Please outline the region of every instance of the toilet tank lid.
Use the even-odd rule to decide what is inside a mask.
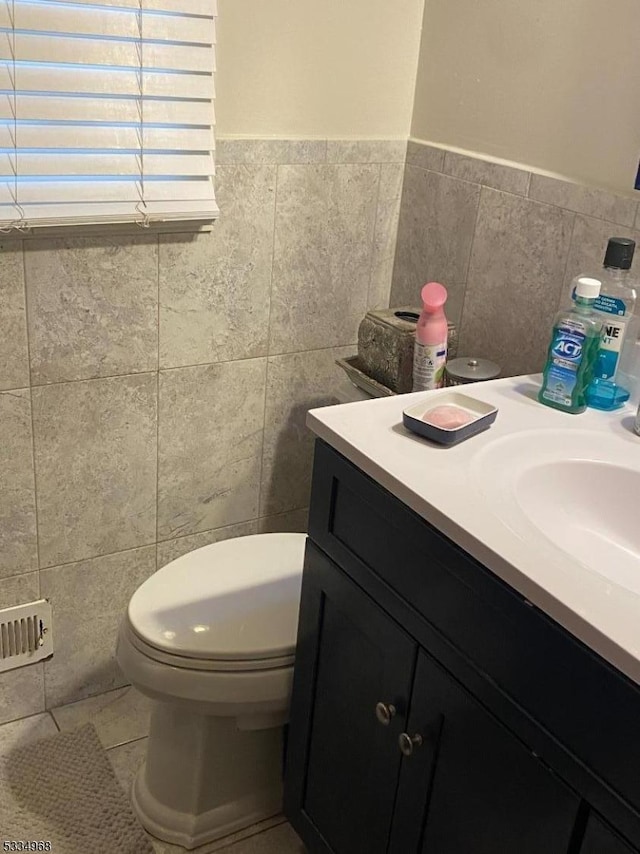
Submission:
[[[174,560],[159,570],[140,586],[131,598],[128,609],[129,624],[136,634],[149,645],[173,654],[200,659],[227,661],[240,660],[262,660],[292,655],[295,648],[302,573],[306,535],[287,533],[251,535],[227,540],[199,548]]]

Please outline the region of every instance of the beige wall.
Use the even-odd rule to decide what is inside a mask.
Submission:
[[[409,133],[424,0],[301,0],[219,0],[217,96],[216,100],[218,136],[347,138],[404,137]]]
[[[632,190],[640,153],[640,3],[636,0],[534,0],[426,0],[425,14],[412,127],[414,137],[514,161],[561,174],[578,181],[620,190]]]

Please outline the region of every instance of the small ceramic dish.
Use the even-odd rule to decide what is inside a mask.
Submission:
[[[495,421],[498,411],[496,407],[456,391],[450,391],[436,395],[406,408],[403,412],[403,423],[406,428],[419,435],[443,445],[454,445],[486,429]]]

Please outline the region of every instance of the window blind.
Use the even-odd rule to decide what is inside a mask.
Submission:
[[[216,0],[0,0],[0,229],[110,222],[136,222],[145,225],[158,221],[211,220],[218,214],[214,191],[214,88]]]

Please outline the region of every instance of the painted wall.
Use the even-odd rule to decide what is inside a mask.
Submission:
[[[426,0],[411,136],[513,161],[557,173],[581,182],[618,190],[632,190],[640,154],[640,52],[637,45],[640,28],[640,4],[635,0],[561,0],[456,0]]]
[[[353,138],[404,138],[409,134],[424,0],[322,0],[268,0],[219,0],[217,96],[216,106],[218,136]]]

